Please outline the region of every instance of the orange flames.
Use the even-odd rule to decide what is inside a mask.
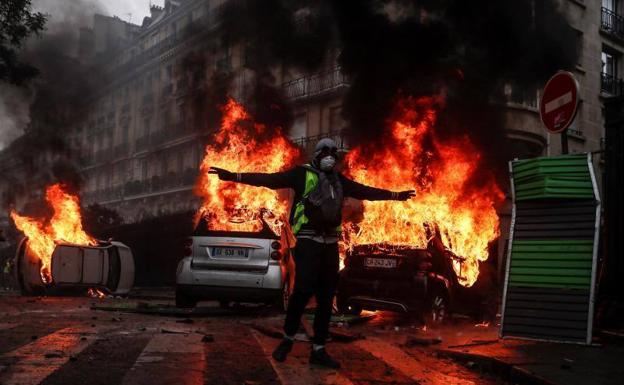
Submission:
[[[27,246],[30,252],[41,260],[41,275],[44,282],[48,283],[52,282],[51,269],[51,259],[56,243],[61,242],[83,245],[97,245],[97,241],[83,230],[79,202],[79,198],[64,191],[60,184],[56,184],[46,187],[46,200],[51,206],[54,214],[50,220],[32,218],[18,215],[15,211],[11,211],[11,216],[16,226],[28,239]]]
[[[479,271],[479,263],[488,259],[488,243],[497,238],[499,220],[494,206],[505,197],[492,178],[489,184],[476,187],[472,184],[480,167],[480,155],[468,137],[441,140],[434,130],[441,100],[431,98],[404,98],[398,104],[393,118],[390,122],[390,135],[374,148],[359,147],[352,150],[346,157],[348,174],[359,182],[396,191],[415,189],[418,195],[409,201],[401,202],[391,201],[363,202],[364,212],[362,222],[346,224],[344,228],[346,245],[385,243],[400,246],[425,247],[431,235],[427,233],[425,226],[438,228],[444,245],[465,261],[453,260],[453,266],[461,285],[470,286],[476,282]]]
[[[433,234],[425,229],[438,229],[444,245],[462,259],[453,260],[452,264],[461,284],[471,287],[478,279],[479,263],[488,259],[488,244],[498,236],[498,217],[494,207],[505,197],[491,177],[490,183],[475,185],[476,176],[488,173],[482,168],[480,155],[468,137],[445,139],[435,132],[436,119],[441,110],[442,100],[435,98],[403,98],[398,104],[390,124],[390,134],[374,147],[356,147],[346,157],[346,173],[359,182],[396,191],[416,189],[417,197],[405,202],[389,201],[363,202],[364,211],[362,221],[346,223],[344,227],[344,247],[349,248],[359,244],[389,244],[398,246],[425,247]],[[241,105],[230,99],[223,109],[224,115],[220,130],[215,133],[212,143],[207,146],[195,192],[205,199],[197,215],[206,217],[210,229],[230,231],[258,231],[262,228],[261,215],[276,232],[288,210],[288,201],[272,190],[228,182],[220,182],[217,176],[208,173],[211,166],[222,168],[236,172],[276,172],[293,166],[300,152],[279,130],[269,130],[265,126],[254,123]]]
[[[223,116],[220,129],[212,136],[212,143],[206,146],[205,155],[200,167],[200,177],[195,190],[197,195],[203,197],[203,203],[197,215],[206,217],[209,228],[215,230],[256,232],[262,229],[262,218],[278,234],[283,218],[287,218],[288,208],[288,199],[267,188],[250,186],[231,182],[220,182],[217,176],[208,172],[212,166],[222,168],[236,172],[274,172],[281,171],[293,165],[300,153],[299,149],[289,141],[279,128],[270,130],[265,125],[254,123],[249,115],[242,106],[230,98],[222,108]]]

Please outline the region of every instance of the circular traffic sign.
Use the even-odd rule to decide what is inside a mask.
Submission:
[[[572,73],[565,71],[560,71],[548,80],[543,90],[539,110],[541,119],[547,130],[553,133],[561,133],[567,129],[573,121],[577,112],[579,87],[578,82]]]

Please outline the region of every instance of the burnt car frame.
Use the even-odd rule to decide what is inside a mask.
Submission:
[[[466,307],[474,309],[473,315],[478,316],[482,310],[480,294],[462,286],[459,282],[452,265],[453,260],[459,261],[463,259],[444,246],[438,235],[434,236],[428,243],[427,248],[417,248],[383,244],[359,245],[348,251],[345,258],[345,268],[341,271],[336,300],[338,309],[342,313],[358,314],[363,310],[386,310],[420,315],[426,324],[440,324],[448,321],[453,311],[460,310],[465,311]]]

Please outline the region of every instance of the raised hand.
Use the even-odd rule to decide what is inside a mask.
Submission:
[[[414,197],[416,194],[415,190],[405,190],[407,191],[402,191],[397,193],[397,197],[396,200],[403,201],[405,201]]]
[[[228,181],[232,181],[236,178],[236,174],[224,169],[210,166],[208,173],[211,174],[217,174],[220,180]]]

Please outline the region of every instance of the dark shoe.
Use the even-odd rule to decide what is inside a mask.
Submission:
[[[285,338],[284,338],[272,353],[272,357],[278,362],[284,362],[287,357],[288,353],[292,350],[293,342],[292,340]]]
[[[340,363],[329,356],[325,348],[320,348],[322,349],[316,350],[312,349],[309,361],[311,365],[312,364],[323,366],[329,368],[336,369],[340,369]]]

